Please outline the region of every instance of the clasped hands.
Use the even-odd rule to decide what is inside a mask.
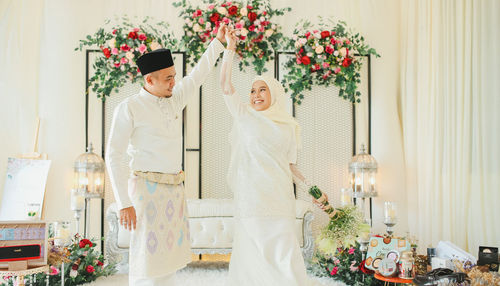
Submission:
[[[238,38],[236,35],[236,31],[232,25],[228,26],[224,23],[222,23],[218,30],[216,38],[222,43],[227,43],[226,49],[235,51]]]

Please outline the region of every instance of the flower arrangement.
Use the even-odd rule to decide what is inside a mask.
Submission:
[[[317,276],[322,277],[330,277],[336,280],[342,281],[348,285],[372,285],[378,283],[371,274],[374,272],[365,268],[365,260],[362,261],[362,253],[359,248],[359,244],[356,244],[347,248],[339,248],[334,255],[324,255],[318,252],[317,251],[308,266],[308,270]]]
[[[297,25],[289,42],[287,48],[295,52],[295,58],[288,61],[285,65],[290,72],[284,76],[283,82],[286,91],[292,90],[291,98],[300,105],[304,97],[303,90],[311,90],[313,85],[334,86],[339,87],[339,96],[353,103],[360,102],[361,93],[356,90],[361,78],[360,71],[363,63],[355,56],[362,56],[373,55],[379,57],[376,51],[366,44],[363,37],[348,30],[345,22],[326,21],[320,18],[320,24],[315,30],[309,21],[300,21]]]
[[[244,66],[249,66],[251,61],[257,73],[260,74],[266,71],[265,63],[274,58],[274,50],[279,49],[282,45],[281,41],[284,37],[280,30],[280,26],[272,22],[273,17],[284,15],[285,12],[291,10],[290,8],[274,9],[270,7],[269,1],[259,0],[249,0],[247,6],[240,2],[220,2],[204,1],[206,6],[202,7],[196,7],[188,4],[186,0],[174,3],[174,7],[181,7],[180,17],[184,19],[184,24],[183,28],[185,32],[181,42],[185,50],[191,51],[188,55],[188,62],[193,66],[201,56],[209,43],[215,37],[220,26],[223,23],[234,26],[239,40],[236,48],[236,52],[240,58],[239,68],[242,70]]]
[[[140,71],[135,62],[137,58],[146,53],[163,47],[167,47],[174,50],[178,48],[178,42],[175,38],[168,30],[169,25],[164,22],[159,22],[155,24],[150,24],[150,18],[145,18],[140,25],[135,25],[126,17],[121,18],[121,24],[113,26],[109,29],[100,28],[94,35],[87,35],[85,39],[80,41],[79,47],[74,50],[82,50],[84,46],[93,47],[98,47],[102,53],[94,63],[95,73],[89,80],[89,88],[92,87],[92,91],[97,93],[97,96],[104,101],[106,97],[110,95],[113,90],[118,91],[127,81],[136,82],[138,78],[142,78]],[[107,25],[111,22],[107,20],[105,24]]]

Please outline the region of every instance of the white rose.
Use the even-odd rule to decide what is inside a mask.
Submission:
[[[218,13],[219,13],[223,15],[226,15],[227,13],[227,11],[225,7],[220,7],[217,9]]]
[[[297,35],[293,34],[295,35],[292,35],[292,39],[295,41],[297,41]]]
[[[248,12],[247,8],[243,7],[245,8],[240,9],[240,14],[243,16],[247,16]]]
[[[262,22],[259,20],[255,20],[254,23],[256,25],[258,25]]]
[[[274,30],[276,30],[276,25],[274,24],[272,24],[271,28]]]
[[[261,16],[260,19],[260,21],[265,21],[265,17]]]
[[[312,57],[313,55],[313,53],[312,52],[308,52],[306,55],[309,57]]]
[[[187,34],[187,36],[191,37],[193,34],[191,31],[188,31]]]
[[[197,32],[201,32],[203,30],[201,26],[197,23],[196,23],[193,28],[193,31],[199,33]]]
[[[307,39],[303,38],[300,38],[299,40],[300,44],[304,45],[305,44],[307,43]]]
[[[339,53],[336,49],[333,53],[336,58],[339,54]]]
[[[191,22],[189,22],[187,23],[188,27],[192,27],[193,25],[193,23]]]
[[[299,41],[296,41],[295,44],[295,48],[297,48],[297,49],[303,46],[302,45]]]
[[[266,29],[265,35],[266,37],[270,37],[273,33],[273,30],[269,29],[267,31]]]
[[[211,23],[209,22],[207,22],[205,26],[205,30],[211,30]]]
[[[125,66],[123,65],[120,66],[121,71],[125,71]]]
[[[315,38],[320,39],[321,39],[321,34],[319,33],[314,33]]]
[[[127,52],[125,55],[126,58],[130,61],[134,58],[134,54],[131,52]]]
[[[244,28],[242,28],[241,31],[241,35],[246,37],[248,33],[248,30]]]
[[[186,18],[185,21],[186,24],[188,24],[192,21],[188,18]]]
[[[116,43],[116,41],[114,37],[113,39],[111,39],[108,43],[108,45],[112,48],[114,48]]]
[[[323,46],[318,46],[315,48],[315,52],[318,54],[321,54],[324,50]]]
[[[347,53],[347,51],[345,47],[344,47],[340,49],[339,52],[342,57],[345,57]]]

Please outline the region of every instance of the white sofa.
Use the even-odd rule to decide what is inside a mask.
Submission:
[[[192,253],[196,254],[227,254],[231,252],[233,237],[234,212],[232,200],[222,199],[198,199],[194,200],[187,200],[189,216],[189,223]],[[105,255],[108,260],[117,263],[117,269],[119,273],[128,273],[128,252],[130,237],[130,232],[124,229],[119,223],[117,206],[114,202],[107,210],[106,218],[109,225],[109,229],[105,239]],[[314,242],[312,234],[311,225],[313,218],[311,204],[300,200],[296,200],[296,232],[304,257],[306,261],[311,258],[314,250]]]

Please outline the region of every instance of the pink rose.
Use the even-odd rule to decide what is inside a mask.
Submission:
[[[228,19],[230,18],[224,17],[222,21],[226,24],[229,24],[230,20]]]
[[[335,38],[332,37],[330,40],[331,44],[335,45],[337,42],[335,39]]]
[[[335,74],[338,74],[341,70],[340,66],[339,68],[338,66],[334,71]]]
[[[216,5],[210,4],[208,7],[209,10],[213,10],[215,6]]]
[[[349,254],[353,254],[355,251],[355,250],[352,246],[348,251]]]
[[[133,31],[136,32],[140,31],[140,29],[138,28],[134,28]]]
[[[203,18],[199,18],[198,22],[203,25],[204,23],[204,19]]]
[[[328,62],[324,62],[322,65],[323,68],[328,68],[330,66]]]
[[[49,275],[51,275],[51,276],[59,274],[59,269],[58,269],[55,267],[51,265],[50,267],[50,271]]]
[[[248,30],[253,32],[255,29],[255,25],[252,25],[248,27]]]
[[[120,63],[114,63],[115,68],[119,68],[120,67]]]
[[[338,267],[334,267],[330,273],[331,276],[332,274],[332,276],[337,274],[338,270]]]
[[[128,63],[128,59],[124,57],[122,58],[121,58],[120,62],[121,64],[125,64]]]
[[[111,53],[114,55],[118,55],[119,52],[117,48],[112,48]]]
[[[147,38],[148,37],[144,34],[140,34],[138,37],[139,40],[141,41],[145,41]]]
[[[349,42],[351,41],[347,40],[344,42],[349,45],[351,43]]]
[[[265,31],[265,27],[263,26],[259,26],[258,31],[260,32],[264,32]]]
[[[116,34],[117,30],[118,29],[114,29],[112,32],[112,34]]]
[[[237,23],[236,25],[235,23],[235,28],[238,29],[239,29],[243,28],[243,24],[241,23]]]
[[[147,51],[147,46],[145,44],[141,44],[138,49],[140,50],[138,51],[142,54]]]

